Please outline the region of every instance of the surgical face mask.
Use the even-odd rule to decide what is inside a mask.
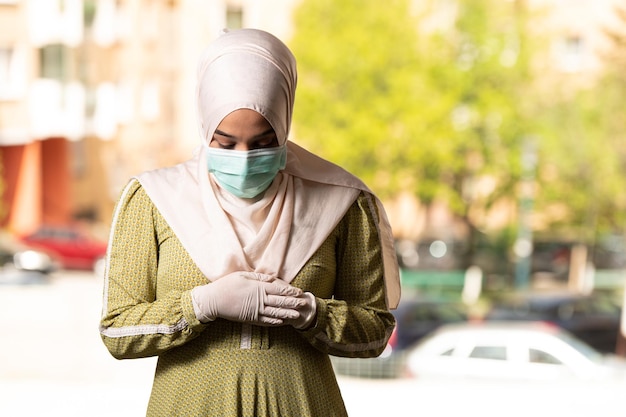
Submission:
[[[243,151],[207,147],[208,157],[208,169],[215,177],[219,185],[235,196],[242,198],[252,198],[257,196],[268,188],[279,171],[286,166],[286,146],[284,146]]]

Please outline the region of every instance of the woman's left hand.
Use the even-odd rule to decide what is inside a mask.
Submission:
[[[316,316],[317,305],[315,296],[311,292],[306,292],[299,297],[306,301],[302,305],[296,308],[300,316],[296,319],[286,319],[285,322],[292,325],[295,329],[303,330],[308,328],[315,322]]]

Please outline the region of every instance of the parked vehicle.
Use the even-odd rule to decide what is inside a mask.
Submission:
[[[621,307],[610,298],[599,294],[587,295],[562,291],[557,292],[532,292],[511,294],[496,301],[483,319],[488,320],[545,321],[551,323],[568,331],[581,340],[603,353],[610,353],[615,352],[621,319]]]
[[[46,253],[29,247],[19,242],[10,235],[4,233],[0,235],[0,284],[28,284],[46,282],[48,274],[56,269],[55,263]]]
[[[59,262],[62,268],[67,269],[94,270],[97,266],[99,262],[105,255],[107,247],[107,243],[101,240],[95,238],[76,228],[66,227],[57,227],[47,226],[41,228],[32,234],[22,237],[22,241],[31,246],[44,251],[48,253]]]
[[[566,282],[570,271],[570,265],[573,248],[581,243],[573,241],[551,240],[535,240],[533,243],[533,252],[531,260],[531,267],[532,273],[546,273],[551,275],[558,281]],[[603,270],[620,270],[626,268],[626,242],[622,236],[612,235],[607,235],[598,240],[593,246],[587,246],[588,252],[588,261],[592,263],[596,269]]]
[[[615,356],[604,355],[557,326],[539,322],[495,322],[460,323],[443,326],[407,351],[407,368],[410,375],[420,378],[453,378],[544,381],[580,379],[584,380],[605,381],[609,378],[624,380],[626,368],[624,360]]]
[[[468,311],[464,304],[456,300],[440,299],[420,296],[403,300],[398,307],[393,313],[396,318],[397,322],[394,345],[396,350],[402,350],[412,345],[419,340],[435,330],[443,324],[468,321]]]
[[[391,378],[399,376],[404,370],[404,350],[429,334],[440,326],[447,323],[463,322],[468,320],[468,312],[463,304],[456,301],[419,296],[403,299],[400,303],[397,310],[392,311],[396,320],[396,327],[384,352],[378,358],[350,358],[332,357],[331,360],[338,374],[376,378]]]

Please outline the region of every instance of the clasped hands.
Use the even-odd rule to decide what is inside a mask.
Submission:
[[[270,326],[291,325],[298,329],[308,328],[316,316],[316,305],[315,298],[311,293],[303,291],[277,278],[264,274],[240,271],[228,274],[208,284],[196,287],[191,291],[194,310],[199,321],[204,322],[212,321],[219,317],[229,320],[259,325]]]

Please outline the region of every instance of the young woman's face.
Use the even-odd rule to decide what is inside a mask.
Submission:
[[[227,149],[245,151],[256,149],[274,147],[279,146],[277,137],[273,129],[267,120],[260,114],[254,110],[246,109],[238,109],[226,116],[217,127],[209,146],[215,148]]]

